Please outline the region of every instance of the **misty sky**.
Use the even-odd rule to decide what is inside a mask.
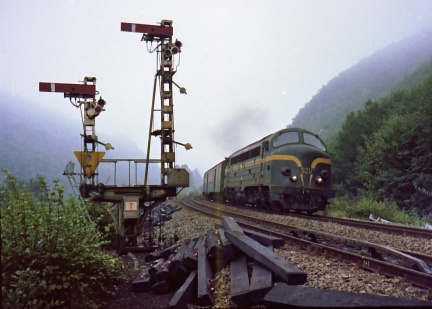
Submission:
[[[175,138],[179,142],[192,144],[194,149],[187,151],[182,147],[176,148],[177,164],[186,164],[192,169],[197,168],[202,173],[238,149],[264,136],[287,126],[298,112],[329,80],[379,49],[432,25],[432,0],[406,0],[297,1],[283,0],[172,1],[148,0],[135,1],[101,0],[87,1],[81,0],[0,0],[0,91],[33,100],[35,104],[47,106],[63,117],[75,118],[80,124],[80,113],[60,94],[38,93],[38,82],[56,82],[75,83],[87,76],[97,76],[97,89],[107,102],[106,111],[97,118],[96,132],[102,142],[107,142],[105,135],[118,134],[129,137],[146,151],[154,76],[156,71],[156,53],[150,54],[139,33],[120,32],[120,22],[156,24],[163,19],[173,19],[174,38],[184,42],[179,65],[173,81],[187,89],[187,95],[174,94]],[[161,156],[159,139],[153,138],[152,159]],[[115,149],[105,158],[116,158]]]

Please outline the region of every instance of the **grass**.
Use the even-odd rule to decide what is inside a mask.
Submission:
[[[400,209],[394,202],[378,201],[375,200],[371,197],[364,197],[350,198],[346,196],[342,196],[331,200],[326,212],[327,215],[333,217],[346,217],[367,220],[372,213],[375,218],[379,217],[393,223],[397,223],[424,227],[427,222],[425,219],[419,218],[416,208],[408,212]]]

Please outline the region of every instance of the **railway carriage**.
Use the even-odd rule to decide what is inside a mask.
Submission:
[[[329,199],[335,195],[331,187],[331,161],[325,145],[318,135],[306,130],[298,128],[288,128],[275,132],[237,151],[209,170],[204,175],[203,194],[210,199],[223,200],[235,204],[250,204],[260,208],[269,208],[282,211],[293,210],[298,212],[302,211],[310,213],[325,209]]]

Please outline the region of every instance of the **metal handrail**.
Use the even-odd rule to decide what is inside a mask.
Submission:
[[[117,175],[117,163],[120,162],[128,162],[128,178],[129,186],[131,186],[131,163],[132,161],[135,165],[135,184],[139,183],[138,182],[138,174],[137,165],[140,163],[146,163],[144,164],[153,163],[161,163],[161,159],[108,159],[103,159],[102,158],[101,163],[114,163],[114,185],[117,185],[116,179]]]

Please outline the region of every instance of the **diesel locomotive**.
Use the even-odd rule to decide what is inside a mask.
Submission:
[[[270,208],[277,211],[286,211],[305,212],[310,214],[320,210],[324,210],[328,203],[328,199],[334,197],[331,182],[331,160],[324,143],[317,134],[300,128],[286,128],[269,135],[237,151],[204,173],[203,195],[212,200],[225,201],[238,205],[249,204],[259,208],[266,209]]]

